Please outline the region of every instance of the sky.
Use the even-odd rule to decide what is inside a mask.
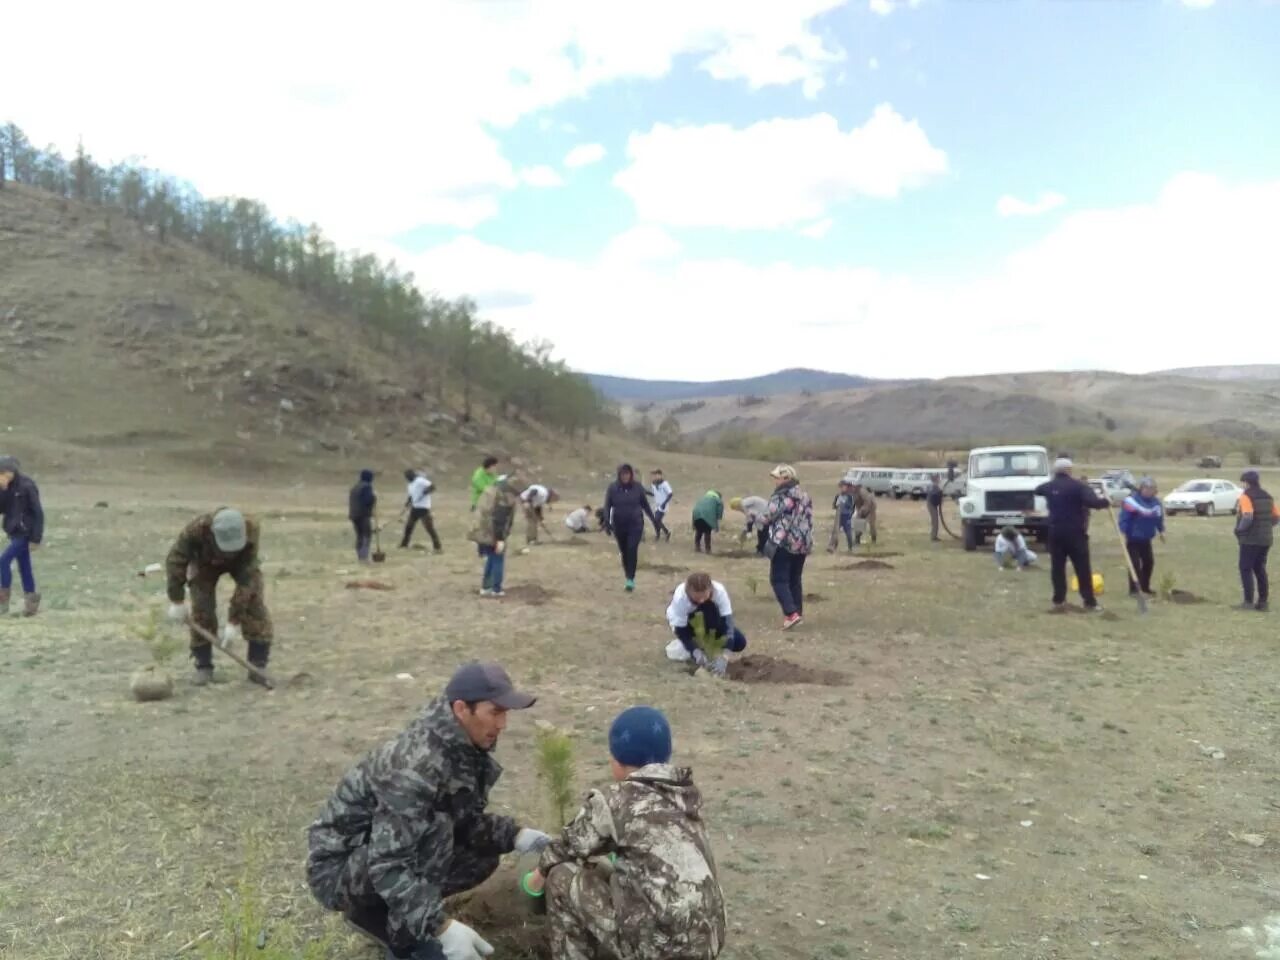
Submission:
[[[1135,372],[1194,365],[1280,361],[1280,0],[646,0],[423,0],[419,2],[62,2],[56,31],[39,4],[19,4],[5,13],[6,83],[0,93],[0,119],[17,122],[34,142],[72,151],[79,138],[101,163],[132,157],[190,181],[204,193],[262,199],[281,217],[319,223],[339,245],[393,258],[429,292],[474,298],[484,316],[526,340],[551,340],[556,355],[578,370],[648,378],[711,380],[802,366],[880,377],[932,377],[1026,370],[1110,369]]]

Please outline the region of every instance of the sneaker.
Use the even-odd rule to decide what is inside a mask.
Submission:
[[[1099,614],[1104,612],[1101,604],[1094,603],[1096,604],[1082,608],[1086,614]]]
[[[491,591],[491,597],[496,598],[501,598],[506,596],[506,592],[499,588]]]
[[[625,588],[626,592],[633,592],[635,589],[635,581],[632,579],[627,579],[625,582]]]
[[[1068,612],[1069,608],[1067,603],[1064,602],[1060,603],[1053,603],[1049,612],[1053,614],[1064,614]]]
[[[803,622],[803,616],[797,612],[792,615],[785,617],[782,626],[782,630],[788,630],[799,625]]]
[[[1233,607],[1233,609],[1244,611],[1256,611],[1256,603],[1246,601]]]
[[[1256,604],[1254,609],[1258,612],[1264,613],[1269,612],[1269,603],[1266,601],[1261,601]]]
[[[489,598],[495,596],[494,591],[488,588],[484,588],[479,591],[479,596],[482,598]]]
[[[213,683],[214,669],[211,667],[196,667],[192,676],[192,684],[195,686],[204,686]]]

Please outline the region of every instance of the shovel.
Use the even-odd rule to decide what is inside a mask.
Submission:
[[[219,640],[211,633],[188,617],[187,624],[196,634],[206,640],[215,648],[251,673],[260,678],[265,686],[269,689],[274,689],[277,685],[273,677],[260,668],[250,663],[238,654],[227,647],[222,646]]]
[[[1139,584],[1139,579],[1126,545],[1123,534],[1118,525],[1118,520],[1112,507],[1108,504],[1107,509],[1121,546],[1126,565],[1133,584]],[[1136,596],[1139,613],[1145,615],[1148,611],[1147,598],[1139,587]]]
[[[371,555],[371,559],[373,563],[384,563],[386,560],[386,553],[381,549],[380,542],[380,526],[374,526],[374,538],[375,548]]]

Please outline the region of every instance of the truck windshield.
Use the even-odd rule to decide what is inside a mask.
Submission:
[[[969,474],[971,478],[1026,477],[1046,476],[1048,472],[1047,457],[1042,451],[1009,451],[980,454],[971,458]]]

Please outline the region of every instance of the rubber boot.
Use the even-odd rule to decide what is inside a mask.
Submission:
[[[212,648],[210,644],[205,644],[191,649],[191,656],[195,663],[192,683],[196,686],[204,686],[213,682],[214,669],[212,659]]]
[[[265,671],[269,659],[270,647],[269,643],[264,643],[260,641],[249,641],[247,660],[254,666]],[[251,672],[246,674],[249,681],[266,686],[266,682],[259,676]]]
[[[41,594],[37,592],[24,594],[24,602],[23,617],[33,617],[37,615],[41,599]]]
[[[4,588],[0,590],[0,615],[6,615],[9,611],[11,593],[11,589]]]

